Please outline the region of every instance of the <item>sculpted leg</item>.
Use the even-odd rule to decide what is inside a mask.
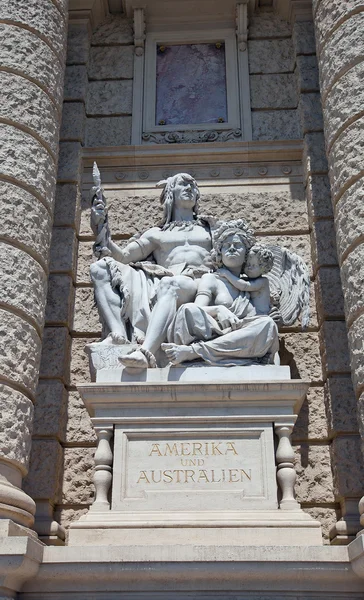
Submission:
[[[177,276],[173,277],[164,277],[161,281],[158,292],[158,298],[152,312],[145,340],[140,350],[132,353],[119,360],[126,366],[131,367],[146,368],[149,366],[153,366],[151,358],[161,345],[166,338],[168,328],[172,321],[175,315],[177,310],[182,304],[193,301],[197,288],[197,284],[195,280],[185,276]]]
[[[126,329],[121,317],[121,303],[119,294],[111,287],[110,276],[105,261],[101,260],[92,264],[90,270],[90,274],[94,285],[95,295],[101,321],[106,327],[109,334],[100,344],[124,343],[127,338]]]

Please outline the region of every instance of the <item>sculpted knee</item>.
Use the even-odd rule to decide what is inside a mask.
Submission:
[[[176,277],[163,277],[159,285],[158,292],[158,296],[162,296],[170,294],[175,292],[178,287],[178,284],[175,278]]]

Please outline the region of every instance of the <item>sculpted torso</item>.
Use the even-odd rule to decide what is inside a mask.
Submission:
[[[163,231],[158,228],[154,228],[146,232],[140,239],[141,242],[143,238],[150,241],[155,260],[160,265],[166,268],[183,263],[190,266],[201,266],[208,257],[211,249],[211,238],[210,233],[201,226],[195,225],[191,229],[174,227],[172,230],[167,230]]]

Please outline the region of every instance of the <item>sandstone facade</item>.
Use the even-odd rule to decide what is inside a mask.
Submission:
[[[97,439],[76,387],[90,380],[85,344],[100,339],[101,331],[89,274],[94,239],[90,226],[91,163],[98,159],[109,209],[109,221],[114,240],[121,244],[158,221],[161,216],[156,181],[181,170],[193,174],[201,184],[201,212],[227,219],[243,216],[252,224],[260,241],[283,245],[299,254],[309,266],[311,281],[311,321],[305,332],[298,322],[280,331],[281,364],[290,366],[292,378],[307,379],[311,386],[292,435],[297,472],[296,495],[304,510],[322,523],[325,544],[348,544],[360,530],[358,503],[363,493],[364,388],[363,209],[364,143],[362,102],[364,5],[357,0],[315,0],[299,4],[292,0],[290,15],[279,7],[285,3],[261,1],[249,19],[247,77],[250,86],[251,140],[218,142],[201,144],[131,144],[137,108],[136,95],[140,57],[136,51],[131,14],[114,14],[103,8],[84,11],[71,2],[56,0],[0,0],[0,87],[3,98],[0,108],[0,206],[2,215],[0,245],[2,251],[0,325],[3,352],[0,357],[0,395],[2,403],[0,434],[0,518],[10,516],[22,525],[33,526],[46,544],[64,543],[70,523],[84,514],[93,500],[93,458]]]

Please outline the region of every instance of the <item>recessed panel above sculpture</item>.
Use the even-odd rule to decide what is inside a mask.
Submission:
[[[208,44],[189,44],[165,46],[157,45],[157,74],[156,97],[156,125],[218,123],[222,123],[228,121],[227,106],[226,77],[225,46],[221,43],[212,43]]]

